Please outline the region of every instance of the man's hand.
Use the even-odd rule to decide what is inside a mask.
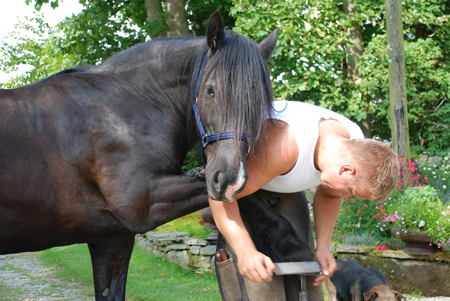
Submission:
[[[270,258],[261,253],[255,249],[250,251],[248,250],[242,254],[238,255],[238,263],[239,271],[242,276],[250,280],[255,283],[259,283],[263,281],[271,282],[273,277],[273,273],[275,266]]]
[[[325,248],[326,249],[316,249],[316,253],[315,255],[317,260],[321,266],[323,274],[317,277],[312,285],[317,286],[321,284],[328,278],[332,276],[333,274],[337,269],[337,265],[334,257],[329,249]]]

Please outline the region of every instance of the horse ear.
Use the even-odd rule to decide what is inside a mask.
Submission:
[[[219,48],[225,37],[224,25],[220,16],[220,14],[218,10],[217,11],[213,13],[210,17],[208,21],[206,32],[207,45],[211,50],[213,53]]]
[[[260,49],[261,49],[266,60],[269,60],[271,54],[275,48],[277,42],[279,31],[279,29],[276,29],[265,39],[259,44]]]

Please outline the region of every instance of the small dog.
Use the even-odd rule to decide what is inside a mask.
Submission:
[[[398,292],[393,290],[389,287],[383,274],[372,268],[364,268],[354,261],[345,258],[343,259],[338,259],[337,262],[338,268],[331,278],[327,279],[325,283],[325,290],[328,297],[328,301],[399,301],[406,298]]]

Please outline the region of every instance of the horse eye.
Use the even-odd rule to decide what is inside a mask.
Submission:
[[[208,88],[207,91],[207,95],[210,97],[214,97],[215,93],[214,95],[214,90],[212,88]]]

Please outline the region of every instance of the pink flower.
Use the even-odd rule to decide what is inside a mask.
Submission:
[[[360,209],[358,209],[357,211],[359,214],[360,210]]]
[[[424,177],[425,182],[428,182],[430,180],[426,177]]]
[[[403,154],[399,154],[399,156],[400,158],[404,158]]]
[[[349,211],[349,208],[347,208],[346,211]]]
[[[377,251],[389,250],[388,249],[386,246],[382,245],[378,245],[377,247]]]
[[[365,205],[363,206],[367,208],[369,206],[367,204],[363,204]]]

